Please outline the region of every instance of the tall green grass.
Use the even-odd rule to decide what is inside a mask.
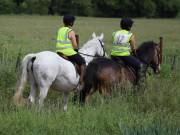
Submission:
[[[161,19],[135,19],[135,23],[132,30],[136,36],[138,45],[144,41],[151,40],[158,42],[160,41],[158,39],[161,35],[164,39],[163,54],[165,58],[160,75],[148,75],[147,82],[147,87],[143,94],[135,95],[132,94],[132,90],[128,90],[124,93],[116,91],[112,98],[104,98],[97,93],[92,98],[90,104],[84,107],[81,107],[72,103],[72,93],[69,98],[68,112],[64,113],[62,110],[62,96],[60,92],[50,91],[45,101],[45,106],[41,109],[36,106],[17,107],[12,104],[11,99],[14,93],[14,92],[18,78],[18,65],[19,61],[25,54],[35,52],[46,50],[54,51],[55,47],[55,42],[57,29],[62,25],[61,17],[55,16],[0,16],[0,80],[0,134],[5,135],[15,134],[22,135],[51,135],[69,134],[73,135],[86,134],[107,134],[130,135],[134,134],[147,135],[176,135],[180,134],[180,93],[179,89],[180,85],[179,63],[179,57],[177,57],[176,68],[172,72],[172,56],[179,55],[180,50],[178,47],[180,40],[179,36],[180,30],[179,20]],[[104,40],[107,51],[110,52],[111,38],[111,33],[119,28],[119,19],[77,17],[77,20],[74,27],[75,31],[80,35],[80,47],[91,37],[92,32],[96,32],[98,35],[102,32],[106,35]],[[28,84],[23,94],[27,98],[29,91],[29,87]]]

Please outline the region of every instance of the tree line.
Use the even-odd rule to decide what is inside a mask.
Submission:
[[[0,0],[0,14],[34,14],[47,15],[45,14],[53,15],[57,14],[62,15],[68,13],[73,13],[74,15],[83,16],[87,16],[108,17],[135,17],[162,18],[173,18],[177,16],[180,11],[180,1],[178,0]]]

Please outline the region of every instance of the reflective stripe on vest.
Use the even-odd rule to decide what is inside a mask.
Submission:
[[[129,56],[130,54],[130,49],[131,49],[130,45],[129,41],[130,43],[130,39],[132,35],[132,33],[126,30],[121,30],[119,31],[118,31],[114,33],[113,34],[113,43],[112,48],[111,55],[116,56]]]
[[[72,44],[68,37],[68,33],[73,30],[67,27],[63,27],[59,29],[57,39],[56,48],[56,52],[60,52],[67,56],[70,56],[75,54],[78,53],[74,51]]]

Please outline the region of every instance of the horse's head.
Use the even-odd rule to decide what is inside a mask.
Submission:
[[[103,39],[104,39],[104,35],[102,32],[100,36],[96,36],[96,35],[93,31],[92,38],[92,42],[96,49],[96,51],[95,55],[98,56],[104,56],[102,57],[107,56],[105,49]]]
[[[104,36],[103,32],[100,36],[96,36],[95,32],[94,34],[93,32],[92,37],[89,41],[85,43],[79,51],[79,55],[80,53],[84,58],[86,62],[87,66],[88,64],[91,60],[92,60],[97,57],[102,57],[107,56],[104,46],[103,40]]]
[[[138,48],[137,55],[139,59],[140,57],[140,61],[141,59],[142,61],[153,69],[154,73],[158,74],[159,72],[160,74],[160,65],[162,62],[162,41],[161,39],[159,44],[158,44],[152,41],[146,42],[145,42]]]

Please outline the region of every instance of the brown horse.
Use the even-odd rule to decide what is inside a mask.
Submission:
[[[80,102],[83,103],[88,100],[88,99],[94,92],[98,90],[101,94],[105,95],[111,95],[112,88],[115,88],[113,87],[118,85],[122,86],[124,83],[128,83],[127,82],[131,84],[136,85],[136,81],[137,79],[136,75],[135,70],[130,67],[128,67],[122,63],[118,64],[112,60],[107,58],[97,58],[90,62],[86,69],[86,74],[84,78],[84,86],[80,92]],[[160,43],[158,44],[152,41],[145,42],[141,44],[136,53],[136,57],[140,59],[145,65],[145,74],[149,66],[153,69],[154,73],[158,74],[160,71],[160,65],[162,62],[162,38],[160,38]]]

